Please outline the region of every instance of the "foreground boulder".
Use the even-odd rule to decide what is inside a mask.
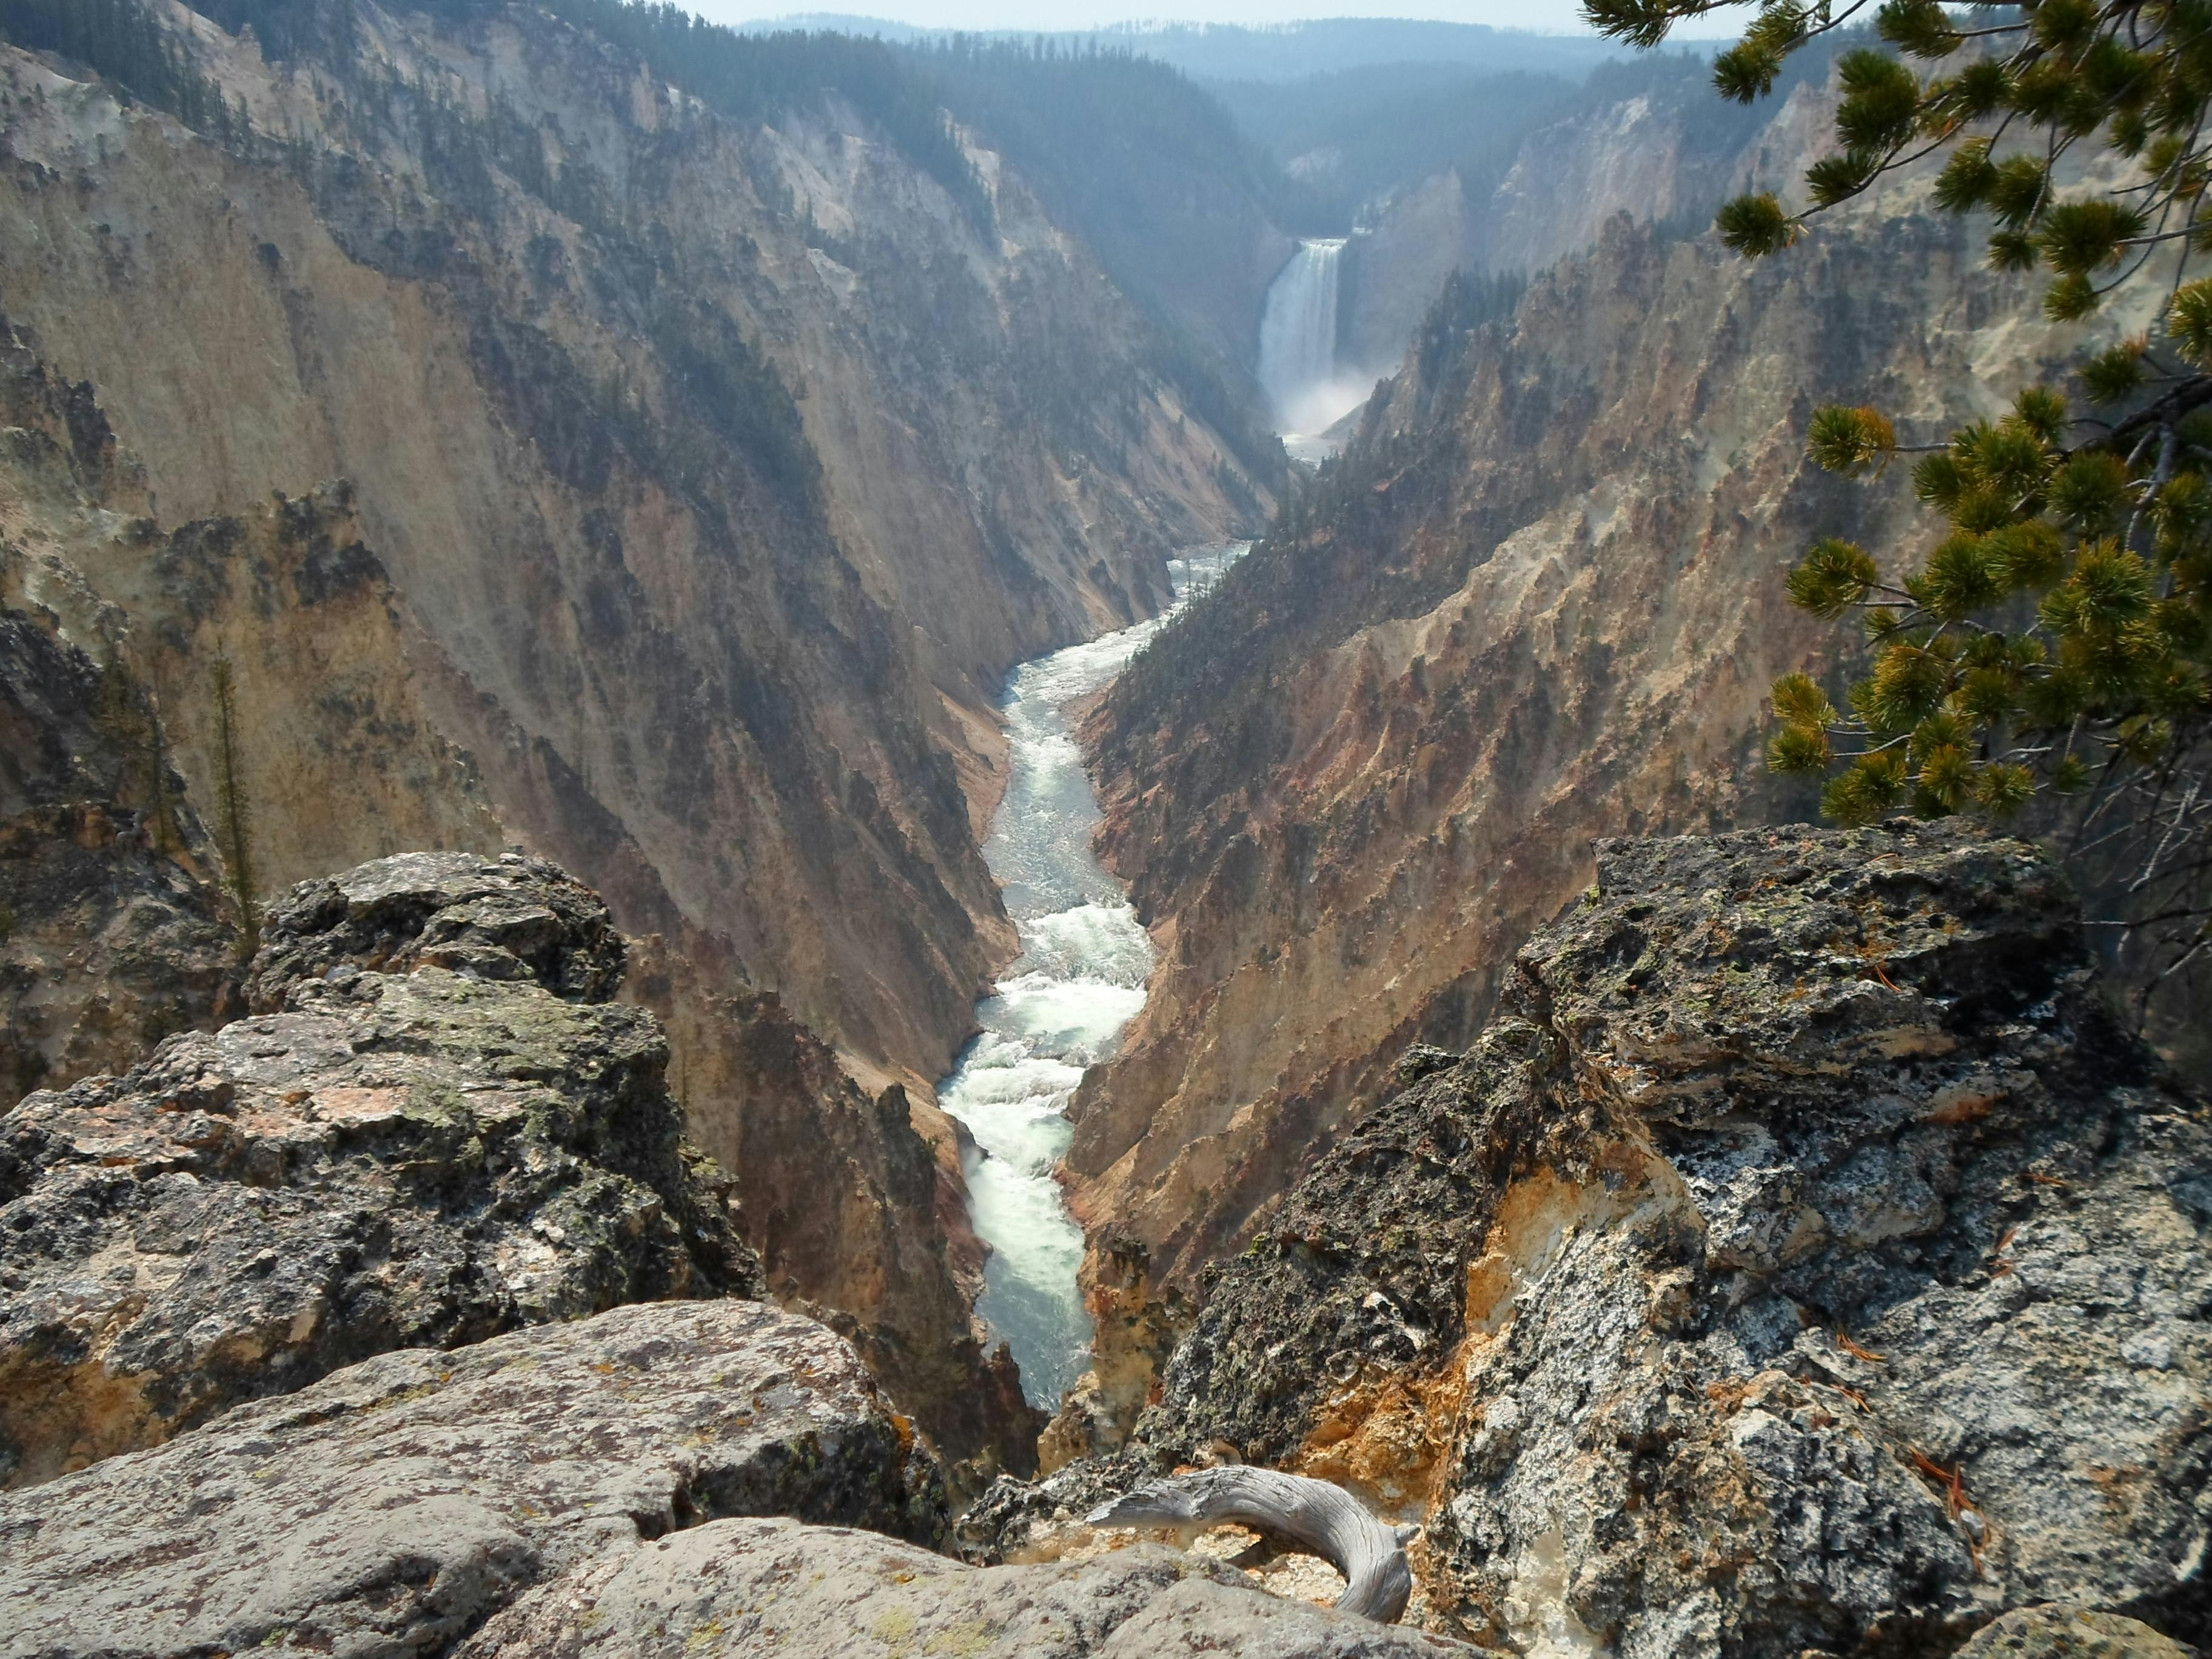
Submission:
[[[759,1267],[732,1215],[727,1177],[684,1144],[681,1112],[665,1085],[667,1046],[653,1016],[631,1007],[568,1002],[535,978],[541,967],[565,989],[592,981],[607,947],[587,907],[578,923],[558,915],[574,884],[526,860],[446,860],[490,867],[504,888],[469,875],[474,923],[445,931],[463,966],[386,975],[305,946],[279,906],[276,939],[318,975],[281,977],[258,962],[255,994],[289,1010],[173,1038],[131,1073],[29,1097],[0,1123],[0,1481],[18,1486],[161,1440],[237,1402],[298,1389],[335,1369],[392,1349],[473,1343],[524,1325],[580,1317],[627,1302],[760,1292]],[[356,888],[422,890],[421,860],[394,860]],[[383,958],[421,957],[420,928]]]
[[[244,1406],[167,1447],[125,1456],[0,1500],[0,1654],[15,1659],[263,1651],[437,1656],[534,1588],[596,1563],[624,1564],[647,1541],[726,1516],[780,1515],[933,1541],[945,1522],[937,1466],[885,1404],[849,1346],[823,1325],[755,1303],[725,1301],[623,1308],[579,1323],[518,1332],[455,1354],[413,1349],[340,1371],[288,1398]]]
[[[430,965],[495,981],[533,982],[565,1000],[596,1004],[611,1000],[626,969],[627,947],[601,897],[550,862],[515,854],[493,857],[462,853],[416,853],[378,860],[337,876],[301,883],[270,907],[261,921],[260,945],[246,988],[255,1012],[275,1012],[289,1006],[294,988],[347,965],[398,974]]]
[[[1086,1562],[979,1570],[879,1536],[776,1521],[727,1521],[698,1528],[618,1556],[605,1554],[522,1599],[458,1651],[463,1659],[703,1659],[774,1653],[780,1659],[843,1659],[853,1655],[960,1656],[960,1659],[1160,1659],[1163,1655],[1205,1653],[1239,1659],[1417,1659],[1469,1652],[1461,1645],[1255,1591],[1237,1571],[1149,1544]]]
[[[1415,1050],[1401,1067],[1408,1086],[1320,1160],[1240,1256],[1216,1271],[1198,1327],[1176,1351],[1131,1453],[984,1504],[1001,1550],[1092,1491],[1173,1461],[1231,1455],[1346,1482],[1391,1516],[1422,1522],[1413,1618],[1486,1642],[1659,1656],[1950,1650],[2006,1607],[2057,1600],[2133,1616],[2179,1639],[2204,1640],[2212,1499],[2212,1122],[2107,1016],[2067,890],[2027,846],[1958,829],[1902,823],[1840,835],[1802,828],[1600,846],[1597,889],[1522,952],[1513,1001],[1468,1056]]]

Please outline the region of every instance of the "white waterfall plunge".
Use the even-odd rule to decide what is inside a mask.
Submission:
[[[1091,855],[1090,842],[1101,815],[1066,712],[1072,702],[1104,687],[1184,601],[1212,583],[1246,548],[1244,544],[1197,550],[1169,563],[1177,603],[1160,618],[1029,662],[1015,672],[1004,708],[1012,744],[1012,777],[983,849],[1024,951],[975,1014],[981,1030],[939,1090],[940,1104],[969,1129],[977,1145],[965,1168],[975,1230],[991,1249],[980,1313],[1010,1345],[1031,1401],[1051,1407],[1086,1369],[1093,1331],[1076,1285],[1085,1243],[1053,1172],[1073,1138],[1064,1110],[1087,1067],[1110,1054],[1123,1028],[1142,1006],[1154,952],[1120,884]]]
[[[1346,239],[1306,239],[1270,286],[1260,331],[1259,377],[1286,441],[1316,438],[1365,398],[1372,384],[1338,372],[1336,355],[1340,258]]]

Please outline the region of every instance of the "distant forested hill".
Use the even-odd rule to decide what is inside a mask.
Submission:
[[[1082,233],[1118,285],[1204,350],[1249,363],[1267,283],[1291,250],[1286,234],[1330,229],[1328,205],[1291,180],[1268,153],[1246,137],[1219,104],[1176,69],[1122,48],[961,37],[913,46],[909,56],[954,116],[1023,169],[1057,222]]]
[[[1469,65],[1489,73],[1525,72],[1579,77],[1602,63],[1633,56],[1617,43],[1590,38],[1532,33],[1468,24],[1395,19],[1340,18],[1261,27],[1201,24],[1127,25],[1096,31],[1069,31],[1047,34],[1006,30],[988,38],[1047,40],[1066,48],[1091,43],[1128,48],[1203,79],[1290,81],[1370,64],[1407,63]],[[761,28],[823,30],[877,35],[888,41],[916,42],[945,33],[848,14],[814,14],[775,20]]]
[[[1399,189],[1455,169],[1470,203],[1480,203],[1505,178],[1528,137],[1547,126],[1645,94],[1674,102],[1699,99],[1699,131],[1726,149],[1741,142],[1733,106],[1720,106],[1709,95],[1709,61],[1702,53],[1688,52],[1597,64],[1577,77],[1440,59],[1360,64],[1287,82],[1259,76],[1201,82],[1248,138],[1291,173],[1307,210],[1347,227],[1363,208]]]

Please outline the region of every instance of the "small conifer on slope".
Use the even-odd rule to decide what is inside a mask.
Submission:
[[[1853,824],[1898,811],[2011,817],[2033,805],[2102,896],[2142,995],[2212,961],[2212,0],[2052,0],[1949,9],[1931,0],[1763,0],[1757,17],[1714,66],[1719,91],[1745,103],[1770,93],[1788,55],[1837,30],[1871,24],[1878,40],[1838,58],[1838,150],[1808,168],[1802,212],[1770,193],[1746,194],[1721,208],[1716,227],[1728,246],[1750,258],[1784,252],[1820,216],[1900,167],[1938,157],[1936,200],[1948,210],[1990,214],[1989,258],[1997,269],[2048,272],[2045,313],[2058,322],[2085,319],[2124,286],[2156,282],[2165,289],[2155,329],[2077,362],[2078,400],[2045,385],[2021,387],[2009,415],[1908,446],[1877,409],[1828,406],[1814,415],[1808,447],[1823,467],[1863,476],[1911,452],[1917,493],[1938,517],[1920,546],[1871,550],[1835,538],[1817,542],[1789,578],[1792,600],[1823,617],[1859,617],[1869,635],[1871,669],[1836,702],[1802,672],[1776,684],[1771,764],[1779,771],[1826,776],[1824,811]],[[1606,34],[1652,47],[1678,22],[1721,10],[1717,0],[1584,0],[1585,17]],[[2104,150],[2128,164],[2111,187],[2062,185],[2068,155]]]

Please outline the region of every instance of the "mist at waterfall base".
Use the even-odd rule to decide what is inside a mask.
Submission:
[[[1340,373],[1337,364],[1340,258],[1346,243],[1343,238],[1304,240],[1269,289],[1261,328],[1258,375],[1286,445],[1297,459],[1316,463],[1336,447],[1323,436],[1333,425],[1366,399],[1373,389],[1373,377]]]
[[[940,1105],[969,1130],[976,1147],[964,1160],[974,1228],[991,1249],[979,1312],[1010,1346],[1031,1401],[1051,1407],[1087,1368],[1092,1330],[1076,1283],[1085,1242],[1052,1173],[1073,1138],[1065,1108],[1088,1066],[1109,1055],[1122,1030],[1142,1006],[1154,957],[1151,942],[1118,882],[1092,856],[1090,843],[1101,816],[1066,712],[1073,702],[1103,688],[1187,599],[1212,584],[1247,544],[1201,548],[1169,562],[1176,603],[1159,618],[1029,662],[1015,672],[1003,708],[1011,742],[1012,775],[983,851],[1020,935],[1024,952],[976,1012],[979,1034],[939,1091]]]

